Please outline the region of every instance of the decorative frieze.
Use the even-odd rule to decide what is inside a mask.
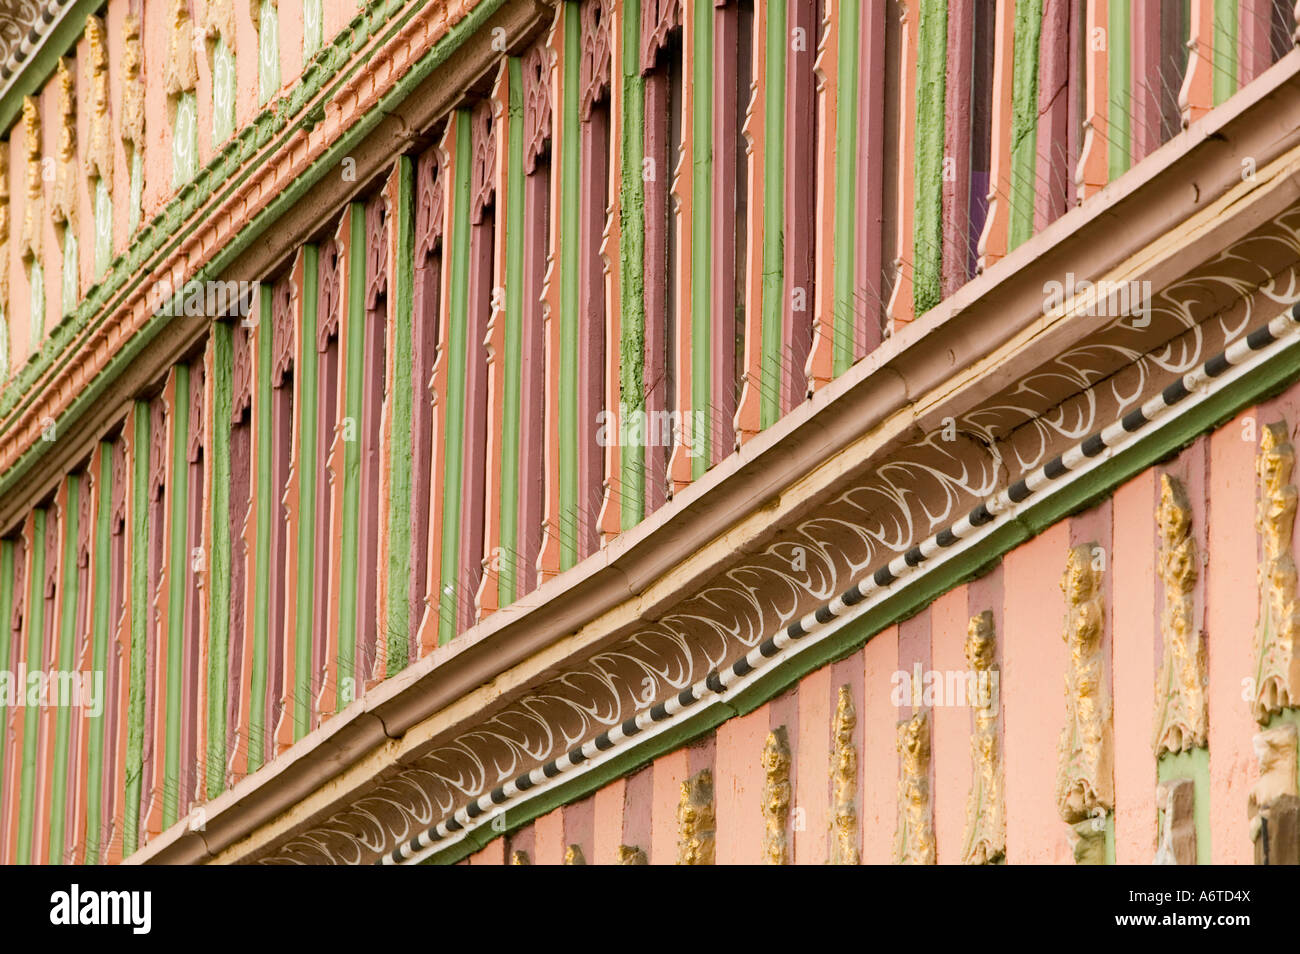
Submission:
[[[900,723],[897,732],[897,751],[900,758],[900,770],[897,798],[897,824],[895,854],[895,864],[935,864],[936,857],[929,778],[931,749],[928,710],[920,710],[910,718]]]
[[[1003,773],[998,734],[999,697],[996,691],[977,691],[971,695],[975,723],[970,742],[972,765],[972,782],[967,801],[966,823],[962,861],[966,864],[989,864],[1003,859],[1006,851],[1006,828]],[[989,610],[970,618],[964,650],[973,677],[972,685],[978,687],[997,686],[996,639],[993,615]]]
[[[1257,458],[1258,492],[1257,529],[1262,541],[1263,559],[1258,569],[1259,613],[1255,644],[1256,653],[1255,696],[1252,708],[1255,720],[1264,726],[1274,713],[1296,705],[1300,688],[1300,657],[1297,653],[1297,639],[1300,635],[1300,612],[1296,606],[1297,570],[1290,550],[1297,505],[1297,490],[1291,479],[1295,458],[1286,421],[1281,421],[1264,426]]]
[[[1207,677],[1204,641],[1195,621],[1194,591],[1198,575],[1198,552],[1192,532],[1192,512],[1185,490],[1176,478],[1166,474],[1161,476],[1161,495],[1156,514],[1159,539],[1157,570],[1164,592],[1161,620],[1163,659],[1156,683],[1156,707],[1153,745],[1157,759],[1165,753],[1177,753],[1206,745],[1208,713],[1205,689]]]
[[[682,782],[677,816],[678,824],[678,865],[713,865],[715,857],[715,830],[716,822],[713,781],[711,771],[706,769]]]
[[[1061,585],[1067,606],[1064,640],[1069,650],[1065,678],[1066,722],[1059,741],[1056,797],[1059,816],[1073,827],[1081,843],[1076,845],[1076,861],[1081,850],[1090,852],[1099,832],[1104,832],[1103,817],[1113,809],[1113,734],[1111,708],[1102,649],[1105,611],[1102,589],[1102,572],[1094,555],[1100,552],[1096,544],[1085,544],[1071,548]]]
[[[833,723],[830,774],[832,799],[830,863],[838,865],[856,865],[860,863],[859,824],[856,806],[858,755],[853,739],[857,718],[849,685],[839,687]]]
[[[196,89],[198,75],[194,46],[195,29],[189,13],[189,0],[171,0],[169,11],[168,49],[163,64],[163,86],[168,96],[177,96]]]
[[[787,835],[791,798],[791,784],[790,780],[791,754],[785,727],[781,726],[769,733],[763,749],[761,761],[764,772],[764,783],[762,795],[762,809],[765,826],[763,853],[764,863],[778,865],[787,864],[789,860]]]

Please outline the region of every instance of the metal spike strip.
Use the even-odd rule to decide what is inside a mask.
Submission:
[[[828,603],[785,628],[730,665],[713,671],[704,679],[536,769],[526,773],[467,804],[447,818],[379,859],[376,864],[415,863],[456,843],[504,805],[617,747],[620,743],[656,727],[705,700],[715,701],[795,642],[822,632],[852,607],[878,596],[937,555],[950,550],[1064,477],[1104,457],[1106,453],[1169,412],[1196,391],[1277,342],[1294,335],[1300,324],[1300,303],[1167,386],[1160,394],[972,509],[968,514],[868,575]]]

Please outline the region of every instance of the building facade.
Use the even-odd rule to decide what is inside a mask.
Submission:
[[[165,0],[5,0],[0,18],[0,675],[0,863],[976,863],[1298,863],[1300,660],[1294,446],[1300,405],[1300,61],[1294,5],[1281,0]]]

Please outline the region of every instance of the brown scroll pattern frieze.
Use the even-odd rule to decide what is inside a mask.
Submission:
[[[1255,720],[1264,726],[1274,714],[1300,703],[1300,655],[1296,642],[1300,634],[1300,610],[1297,606],[1297,569],[1290,551],[1297,506],[1297,488],[1291,481],[1296,456],[1286,421],[1266,424],[1262,432],[1256,467],[1258,479],[1257,529],[1262,542],[1263,558],[1258,570],[1259,614],[1255,643],[1256,660],[1255,693],[1252,709]]]
[[[920,710],[910,718],[900,723],[897,732],[897,750],[899,757],[899,775],[897,799],[897,825],[894,861],[898,864],[935,864],[936,856],[929,775],[931,750],[928,710]]]
[[[1067,604],[1064,637],[1068,652],[1065,680],[1066,722],[1059,741],[1056,798],[1059,816],[1073,827],[1076,837],[1076,861],[1081,850],[1090,850],[1096,834],[1105,830],[1104,816],[1113,810],[1113,732],[1106,670],[1102,650],[1105,621],[1101,571],[1096,562],[1097,544],[1084,544],[1071,548],[1061,586]]]
[[[970,671],[974,676],[972,706],[974,710],[974,729],[971,736],[972,784],[968,795],[962,863],[978,865],[995,863],[1005,857],[1006,848],[1005,789],[998,728],[1000,697],[997,689],[999,673],[996,657],[996,637],[992,612],[984,611],[970,619],[964,650]]]
[[[677,813],[678,829],[678,865],[713,865],[715,860],[715,836],[716,822],[713,778],[710,770],[704,769],[681,784],[679,805]]]
[[[858,754],[854,739],[857,717],[850,686],[839,686],[832,728],[832,747],[830,773],[832,805],[830,839],[830,863],[836,865],[856,865],[860,863],[859,824],[856,803],[858,775]]]
[[[789,825],[791,797],[791,753],[785,727],[781,726],[769,733],[762,752],[761,761],[764,772],[764,783],[762,793],[762,811],[764,822],[763,863],[781,866],[789,863],[789,849],[787,833]]]
[[[714,668],[752,649],[770,634],[842,592],[845,587],[1063,449],[1133,409],[1172,380],[1269,319],[1300,294],[1300,207],[1290,208],[1152,298],[1148,325],[1138,328],[1125,318],[1110,323],[957,418],[957,441],[946,441],[936,432],[890,452],[887,460],[825,496],[811,516],[786,526],[776,540],[738,554],[735,566],[703,580],[662,615],[611,635],[604,648],[487,712],[468,731],[441,737],[396,772],[304,836],[286,836],[252,857],[270,864],[371,861],[431,814],[436,821],[461,805],[700,680]],[[1224,311],[1223,301],[1245,302]]]
[[[1178,753],[1206,745],[1208,713],[1205,689],[1207,676],[1204,640],[1196,625],[1194,592],[1198,574],[1198,552],[1192,532],[1192,511],[1184,488],[1175,477],[1164,473],[1161,478],[1161,494],[1156,513],[1159,542],[1157,569],[1164,591],[1161,619],[1163,658],[1156,684],[1156,718],[1153,744],[1156,758],[1166,753]]]

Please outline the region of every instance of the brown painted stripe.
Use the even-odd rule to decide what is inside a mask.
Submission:
[[[1036,176],[1038,184],[1034,190],[1034,231],[1040,232],[1069,208],[1073,194],[1073,170],[1069,168],[1068,147],[1071,90],[1069,81],[1071,32],[1068,0],[1044,0],[1038,63],[1038,104]]]
[[[812,320],[815,292],[816,158],[818,135],[816,88],[813,66],[820,26],[817,0],[788,0],[788,29],[792,38],[800,31],[803,38],[798,48],[793,42],[786,59],[785,188],[785,226],[784,245],[785,301],[781,304],[784,324],[781,363],[783,369],[782,412],[787,412],[805,399],[807,387],[805,370],[812,341]]]
[[[967,244],[970,228],[972,89],[971,79],[974,66],[974,4],[956,3],[948,5],[947,22],[946,92],[944,99],[945,117],[942,198],[943,239],[941,258],[941,287],[943,297],[948,297],[969,280]],[[1047,6],[1060,5],[1061,0],[1046,0]],[[864,67],[871,70],[869,60]]]
[[[739,10],[736,2],[715,8],[714,21],[713,80],[713,165],[711,339],[711,405],[708,411],[711,433],[711,460],[714,465],[732,452],[735,443],[734,420],[737,405],[735,324],[738,259],[737,204],[739,190],[737,156],[741,151],[739,141],[742,116],[736,80],[739,73]]]
[[[604,496],[605,452],[598,442],[598,413],[605,408],[607,353],[617,353],[617,348],[606,341],[605,269],[601,250],[609,197],[610,119],[608,97],[593,105],[588,116],[580,123],[580,161],[581,191],[578,287],[579,294],[577,436],[578,478],[576,526],[578,559],[591,555],[599,546],[599,517]]]
[[[855,357],[860,358],[878,347],[882,339],[884,283],[883,278],[884,209],[883,170],[885,146],[884,121],[886,109],[886,70],[875,66],[885,62],[885,0],[859,0],[860,41],[859,58],[859,118],[857,203],[858,211],[856,241]]]
[[[340,490],[335,483],[334,452],[341,395],[340,328],[341,302],[339,267],[339,248],[336,238],[330,238],[321,244],[318,262],[318,289],[316,357],[318,368],[316,494],[315,515],[317,536],[314,563],[313,650],[313,716],[309,726],[315,729],[325,714],[334,712],[336,687],[335,633],[332,609],[337,591],[333,574],[335,542],[339,531],[338,514]]]

